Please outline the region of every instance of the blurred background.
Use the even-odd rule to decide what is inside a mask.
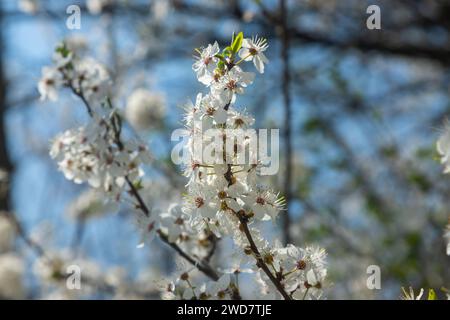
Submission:
[[[158,299],[158,280],[176,270],[175,255],[163,243],[156,241],[143,249],[137,249],[139,235],[127,208],[112,210],[99,206],[99,200],[85,185],[76,185],[65,179],[49,156],[50,141],[58,133],[86,122],[87,116],[79,101],[68,92],[61,92],[56,103],[39,101],[37,86],[43,66],[50,64],[55,46],[63,40],[84,55],[94,57],[106,65],[113,78],[116,105],[122,109],[130,125],[150,147],[156,160],[148,171],[144,194],[158,207],[165,208],[172,202],[179,202],[186,182],[170,159],[170,135],[173,130],[182,126],[182,105],[203,89],[192,70],[194,48],[214,42],[228,43],[232,32],[243,31],[246,36],[259,35],[268,38],[268,65],[240,101],[256,118],[256,127],[281,129],[281,163],[279,175],[263,179],[287,198],[288,208],[280,217],[273,233],[285,243],[321,245],[328,251],[329,299],[398,299],[402,286],[433,288],[450,287],[450,257],[446,255],[446,242],[443,236],[449,217],[450,199],[450,177],[444,176],[435,154],[435,142],[450,111],[450,2],[446,0],[399,1],[353,0],[166,0],[63,0],[2,0],[0,6],[0,285],[0,298],[139,298]],[[81,292],[67,290],[61,275],[68,262],[78,264],[89,277],[87,287]],[[81,30],[68,30],[66,8],[73,3],[81,7]],[[366,285],[368,265],[380,265],[382,290],[369,290]],[[381,30],[368,30],[366,8],[373,3],[381,8]],[[150,112],[139,113],[132,102],[143,96],[148,99]],[[61,266],[45,267],[40,260],[45,254],[61,262]]]

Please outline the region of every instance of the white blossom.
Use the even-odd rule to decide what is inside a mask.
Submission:
[[[39,9],[39,1],[37,0],[19,0],[18,3],[18,8],[23,12],[29,14],[36,14]]]
[[[85,182],[94,188],[98,188],[107,194],[116,201],[120,200],[120,195],[125,185],[125,178],[133,181],[144,175],[141,167],[142,161],[149,158],[147,155],[148,151],[145,146],[141,146],[137,147],[133,144],[123,144],[119,147],[115,141],[116,137],[109,124],[109,118],[98,118],[87,126],[76,129],[69,130],[58,136],[54,140],[50,152],[51,157],[58,162],[58,167],[64,174],[66,178],[79,184]]]
[[[165,114],[165,102],[164,98],[161,94],[153,93],[145,89],[137,89],[128,97],[125,113],[126,118],[135,129],[140,130],[144,130],[158,127],[163,119]]]
[[[22,281],[24,274],[25,268],[24,261],[18,255],[11,253],[0,255],[0,297],[7,299],[25,299],[25,289]]]
[[[1,214],[0,215],[0,254],[8,251],[12,248],[13,242],[16,232],[14,225],[11,222],[7,217]]]
[[[42,67],[42,76],[38,84],[38,90],[40,94],[40,100],[47,100],[56,101],[58,97],[58,92],[59,88],[62,84],[63,80],[62,76],[58,69],[51,67]]]
[[[216,67],[216,63],[219,59],[215,57],[219,52],[219,46],[216,41],[213,45],[209,44],[206,48],[202,49],[198,57],[196,57],[196,61],[193,65],[192,69],[196,72],[198,80],[205,85],[209,85],[213,81],[214,77],[214,71]]]
[[[440,157],[441,157],[440,161],[444,166],[444,173],[450,173],[450,125],[446,124],[446,125],[441,135],[437,141],[436,145],[437,151]]]
[[[137,215],[137,224],[140,231],[140,237],[139,244],[136,246],[139,248],[143,248],[146,243],[150,243],[156,235],[159,229],[160,225],[160,221],[158,212],[154,212],[147,214],[140,211]]]
[[[243,39],[242,48],[239,53],[239,56],[243,59],[247,61],[253,61],[255,67],[260,73],[264,73],[264,64],[268,64],[268,60],[263,52],[268,48],[267,40],[263,38],[253,37],[252,39],[246,38],[248,39]]]
[[[99,14],[103,11],[104,7],[113,3],[113,0],[87,0],[86,4],[88,11],[92,14]]]
[[[117,208],[111,203],[106,203],[102,198],[104,196],[95,189],[88,189],[79,195],[74,201],[70,203],[67,209],[67,213],[71,218],[75,219],[79,219],[83,220],[102,216],[110,212],[117,211]]]
[[[236,66],[228,72],[217,81],[213,84],[211,92],[218,100],[225,104],[234,103],[236,98],[236,94],[243,94],[246,87],[253,82],[255,74],[251,72],[244,72],[240,67]]]

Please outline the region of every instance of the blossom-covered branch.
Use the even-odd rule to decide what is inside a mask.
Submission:
[[[254,270],[264,287],[261,291],[264,297],[291,299],[319,296],[326,273],[324,266],[324,250],[311,248],[301,249],[291,245],[285,248],[268,244],[257,227],[261,221],[275,220],[278,214],[284,207],[284,198],[268,188],[258,184],[257,173],[264,166],[264,159],[258,159],[257,151],[253,148],[256,138],[250,132],[242,134],[254,124],[254,118],[235,106],[237,96],[243,94],[254,79],[254,73],[244,71],[241,66],[246,62],[252,62],[257,70],[262,73],[268,60],[265,55],[268,45],[266,39],[255,37],[249,40],[240,33],[232,38],[231,44],[221,51],[217,42],[197,51],[198,56],[193,66],[199,81],[209,88],[209,93],[205,95],[198,93],[195,103],[189,103],[186,107],[185,121],[189,159],[184,172],[189,179],[188,185],[188,193],[185,198],[184,210],[189,215],[193,227],[201,230],[206,227],[215,233],[217,237],[231,237],[240,249],[240,259],[244,262],[253,259]],[[248,162],[244,164],[238,156],[248,150]],[[211,144],[216,145],[211,154],[201,151],[209,149]],[[243,139],[238,139],[240,134]]]
[[[58,136],[53,142],[50,154],[58,163],[59,168],[69,180],[79,183],[87,182],[91,187],[99,189],[108,197],[108,201],[119,203],[125,193],[135,200],[134,206],[140,213],[138,217],[139,224],[142,230],[142,246],[145,241],[149,241],[153,235],[158,234],[161,240],[169,245],[190,263],[214,281],[218,279],[217,272],[206,263],[193,258],[175,243],[176,238],[166,234],[162,229],[167,229],[171,219],[161,219],[157,211],[153,214],[151,208],[139,193],[140,179],[144,174],[141,165],[150,163],[151,157],[148,149],[145,145],[130,141],[123,142],[121,138],[122,120],[118,110],[114,108],[109,98],[104,98],[109,95],[109,80],[106,69],[92,59],[80,59],[63,44],[56,49],[54,60],[54,66],[43,68],[43,75],[38,86],[42,98],[57,99],[57,90],[61,87],[68,87],[76,96],[80,98],[92,120],[87,126],[69,130]]]

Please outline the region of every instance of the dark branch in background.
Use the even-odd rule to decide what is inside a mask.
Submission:
[[[317,44],[334,49],[343,50],[353,49],[365,53],[376,53],[393,56],[425,59],[429,61],[438,63],[446,67],[450,67],[450,50],[448,42],[440,47],[436,46],[412,44],[407,41],[392,41],[392,35],[371,36],[365,32],[342,40],[333,38],[331,35],[305,30],[300,27],[292,27],[288,30],[292,40],[310,44]],[[228,1],[222,10],[210,5],[200,6],[180,0],[172,0],[171,4],[176,11],[192,15],[196,15],[214,19],[226,17],[242,20],[244,12],[240,7],[238,1]],[[425,26],[435,30],[441,28],[449,32],[448,18],[445,14],[449,9],[443,1],[441,10],[437,10],[438,14],[432,17],[426,17],[422,15],[410,23],[410,27],[420,28]],[[148,16],[149,6],[141,4],[118,4],[107,5],[104,10],[114,16],[125,14]],[[31,16],[14,10],[8,10],[8,18],[14,19],[18,17],[23,18],[34,18],[36,15],[55,20],[61,21],[65,16],[50,10],[42,10]],[[261,24],[267,28],[267,36],[273,31],[272,27],[279,24],[275,15],[269,21],[263,12],[263,17],[255,16],[251,24]],[[401,32],[407,32],[403,27],[393,24],[389,26],[389,31],[396,31],[397,40]],[[84,5],[80,5],[82,12],[89,12]],[[376,32],[382,33],[383,29]]]
[[[290,37],[288,30],[288,20],[286,4],[286,0],[280,0],[279,4],[280,8],[280,13],[281,45],[282,75],[282,91],[284,107],[284,123],[285,165],[284,188],[284,194],[286,201],[286,210],[282,216],[284,243],[288,244],[292,242],[290,234],[290,227],[291,223],[289,207],[291,196],[291,187],[292,183],[291,179],[292,175],[292,123],[291,125],[292,115],[290,90],[290,86],[289,53]]]
[[[5,74],[3,56],[5,51],[3,34],[4,26],[4,12],[0,4],[0,211],[8,211],[11,209],[10,204],[10,185],[13,169],[14,169],[9,157],[7,145],[7,140],[5,124],[6,120],[7,102],[7,98],[6,94],[7,90],[7,82]]]

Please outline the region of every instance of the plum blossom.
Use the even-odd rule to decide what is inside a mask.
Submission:
[[[236,66],[218,80],[218,82],[213,85],[211,91],[214,96],[220,101],[225,104],[234,103],[236,98],[236,94],[243,94],[245,88],[253,82],[255,74],[250,72],[244,72],[240,67]]]
[[[219,46],[217,42],[213,43],[215,44],[210,44],[205,48],[200,51],[198,57],[196,57],[196,61],[193,65],[192,69],[196,72],[198,80],[205,85],[209,85],[213,81],[214,77],[214,71],[216,67],[216,63],[219,59],[215,56],[219,53]]]
[[[279,211],[283,209],[284,202],[284,198],[279,198],[278,195],[265,188],[259,187],[253,190],[246,196],[245,201],[248,206],[251,207],[256,218],[263,220],[274,219],[279,212]]]
[[[450,125],[448,124],[447,123],[441,135],[437,141],[436,146],[437,151],[440,157],[440,161],[442,165],[443,163],[444,169],[444,173],[450,173]]]
[[[127,103],[125,111],[125,115],[127,119],[134,128],[138,130],[147,130],[153,128],[158,127],[165,115],[165,98],[160,94],[151,92],[141,88],[134,91],[127,100]]]
[[[5,299],[25,299],[25,289],[23,281],[23,278],[25,270],[25,263],[20,256],[12,253],[8,253],[6,254],[0,255],[0,296]]]
[[[63,80],[61,73],[56,68],[50,67],[42,67],[42,76],[38,84],[38,90],[40,94],[40,99],[45,100],[56,101],[58,98],[58,89],[62,86]]]
[[[137,248],[143,248],[146,243],[150,243],[154,238],[160,226],[160,220],[158,212],[153,212],[150,214],[146,214],[142,212],[138,212],[137,219],[137,225],[139,229],[140,233],[140,239]]]
[[[149,159],[147,147],[143,146],[136,147],[133,143],[113,147],[115,144],[115,136],[110,127],[108,118],[99,117],[87,126],[69,130],[59,135],[54,140],[50,152],[51,157],[57,161],[59,170],[61,170],[67,179],[79,184],[86,182],[93,188],[97,188],[110,195],[110,197],[116,200],[120,200],[120,195],[125,185],[125,177],[133,181],[144,175],[140,166],[144,161]]]
[[[253,61],[255,67],[260,73],[264,73],[264,64],[268,64],[268,60],[263,52],[268,48],[267,40],[263,38],[259,38],[256,36],[251,39],[247,38],[243,40],[242,44],[242,48],[239,52],[239,56],[243,59],[247,61]]]

